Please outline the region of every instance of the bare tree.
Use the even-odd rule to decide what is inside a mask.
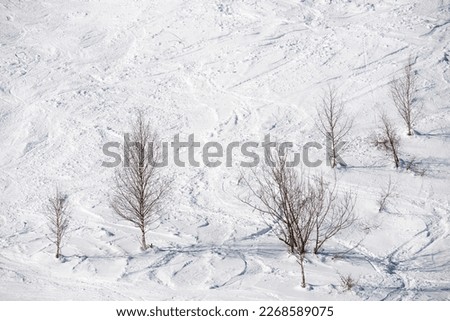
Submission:
[[[246,198],[240,198],[243,202],[270,219],[269,223],[279,240],[288,246],[289,252],[295,256],[301,268],[302,282],[302,287],[306,286],[304,262],[309,243],[316,237],[314,252],[318,251],[325,241],[329,239],[341,230],[350,226],[353,219],[352,213],[354,204],[350,196],[340,204],[335,190],[330,194],[326,191],[327,187],[322,178],[317,181],[305,180],[302,172],[288,166],[288,155],[273,154],[274,166],[264,166],[258,173],[255,169],[250,177],[242,176],[241,180],[250,191]]]
[[[314,230],[314,218],[306,215],[306,198],[304,194],[304,182],[301,175],[293,168],[287,166],[287,156],[274,155],[274,166],[263,166],[260,172],[253,171],[250,178],[242,176],[242,180],[251,191],[248,197],[240,199],[245,203],[258,211],[270,219],[270,224],[279,240],[287,245],[290,253],[296,257],[301,269],[302,279],[301,286],[306,288],[306,283],[304,267],[304,260],[307,249],[307,245]]]
[[[55,195],[48,199],[47,212],[47,218],[49,227],[51,231],[52,235],[51,241],[56,245],[56,258],[59,258],[61,254],[62,243],[65,235],[67,231],[69,224],[68,211],[67,207],[68,203],[67,201],[67,197],[64,195],[57,189]]]
[[[394,127],[389,119],[386,114],[383,114],[381,118],[382,122],[382,126],[384,141],[386,142],[385,147],[386,145],[387,150],[391,152],[394,162],[396,168],[398,168],[400,163],[399,160],[398,154],[400,143],[400,139],[398,135],[395,127]]]
[[[417,77],[412,69],[413,61],[412,57],[409,57],[407,64],[403,69],[403,75],[398,78],[394,78],[390,86],[391,95],[395,106],[399,114],[405,123],[408,135],[412,135],[412,127],[419,114],[421,105],[419,105],[415,96],[417,91]]]
[[[138,227],[141,233],[141,246],[144,251],[148,248],[146,234],[150,227],[160,216],[164,206],[167,202],[166,198],[170,189],[171,181],[162,172],[162,167],[158,165],[161,161],[162,157],[158,136],[151,128],[150,124],[145,118],[143,111],[138,111],[136,120],[131,124],[132,130],[128,140],[125,140],[125,160],[124,167],[116,171],[115,176],[115,183],[114,194],[112,198],[111,205],[116,214]]]
[[[396,168],[398,168],[400,164],[398,154],[400,143],[400,139],[397,133],[395,128],[387,116],[384,112],[381,116],[381,120],[382,124],[381,129],[381,133],[378,137],[376,141],[376,146],[380,147],[391,153],[394,163]]]
[[[340,162],[343,163],[339,156],[338,151],[343,148],[345,142],[343,140],[351,129],[353,124],[353,120],[347,117],[344,112],[344,105],[338,97],[337,90],[331,86],[323,95],[321,104],[317,109],[318,121],[316,125],[320,131],[325,136],[327,143],[327,153],[332,169]]]
[[[387,205],[388,205],[389,201],[395,194],[396,185],[392,183],[391,177],[390,176],[386,187],[382,189],[378,200],[379,212],[381,212],[385,210]]]
[[[317,254],[327,240],[331,239],[334,236],[341,231],[350,227],[355,221],[354,206],[355,208],[356,198],[354,194],[350,192],[347,192],[342,195],[338,195],[336,187],[336,180],[331,184],[325,181],[323,177],[321,176],[316,178],[314,182],[308,187],[312,194],[309,201],[312,214],[315,218],[315,238],[314,253]]]

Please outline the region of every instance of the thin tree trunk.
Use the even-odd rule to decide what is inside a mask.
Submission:
[[[396,153],[394,153],[394,157],[396,169],[397,168],[399,167],[399,161],[398,157]]]
[[[300,257],[299,262],[301,269],[301,271],[302,279],[301,285],[304,289],[306,286],[306,281],[304,267],[304,254],[301,254]]]
[[[332,162],[331,167],[334,168],[335,168],[337,164],[336,163],[337,155],[336,155],[335,138],[333,133],[332,142]]]
[[[146,239],[145,230],[141,230],[142,235],[141,238],[141,243],[143,250],[147,250],[148,247],[147,246]]]
[[[317,220],[316,221],[315,227],[316,231],[316,236],[314,250],[313,249],[314,254],[317,254],[318,253],[319,245],[319,229],[320,227]]]

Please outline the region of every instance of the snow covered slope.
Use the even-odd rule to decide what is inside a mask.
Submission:
[[[203,0],[151,1],[93,0],[0,0],[0,299],[68,299],[135,300],[168,299],[383,300],[450,299],[450,2],[446,0],[317,0]],[[183,138],[192,133],[201,142],[261,141],[266,133],[280,140],[290,139],[300,146],[309,141],[324,141],[314,126],[315,109],[326,86],[338,86],[350,115],[357,117],[344,158],[349,167],[335,171],[324,166],[319,169],[330,178],[336,171],[342,188],[358,191],[358,223],[326,245],[322,255],[308,255],[306,266],[308,288],[301,289],[298,265],[267,227],[262,218],[235,198],[242,188],[238,185],[239,167],[170,167],[176,178],[169,211],[148,237],[156,248],[140,252],[137,229],[113,214],[108,202],[114,169],[100,166],[106,158],[101,147],[108,141],[121,141],[134,109],[144,107],[161,136],[169,140],[178,132]],[[389,96],[388,84],[402,68],[410,55],[415,57],[420,89],[418,95],[425,108],[410,138],[397,121],[402,137],[401,159],[417,158],[427,175],[418,177],[405,170],[395,170],[386,154],[370,145],[370,138],[377,129],[380,109],[398,119]],[[64,261],[56,261],[44,214],[45,201],[57,185],[68,194],[72,212],[71,228],[63,251]],[[386,212],[378,213],[376,199],[390,177],[397,185],[397,195]],[[342,291],[338,274],[350,274],[359,282],[351,292]]]

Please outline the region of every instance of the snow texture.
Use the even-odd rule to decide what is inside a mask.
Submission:
[[[9,300],[335,300],[450,300],[450,3],[446,0],[295,0],[177,0],[173,1],[71,0],[1,0],[0,5],[0,299]],[[350,116],[357,120],[348,138],[349,147],[343,157],[349,166],[333,170],[323,165],[315,170],[330,178],[336,173],[340,188],[357,192],[357,224],[326,243],[322,254],[306,256],[307,288],[300,288],[300,268],[260,215],[236,199],[244,190],[238,183],[240,167],[169,167],[176,181],[167,211],[147,237],[154,247],[143,253],[139,248],[139,230],[114,214],[109,204],[114,169],[100,166],[107,158],[101,150],[106,141],[121,141],[136,108],[144,108],[153,125],[168,142],[178,132],[183,138],[192,133],[201,142],[261,141],[268,132],[277,140],[292,140],[298,147],[309,141],[324,142],[314,122],[321,95],[328,86],[337,86]],[[413,135],[408,137],[389,96],[389,81],[402,70],[410,55],[416,57],[414,68],[418,76],[418,98],[424,106]],[[56,260],[44,214],[45,202],[57,187],[69,196],[72,222],[62,252],[63,260]],[[395,120],[402,140],[400,156],[405,163],[414,157],[426,171],[423,177],[403,168],[396,171],[387,154],[370,144],[372,135],[379,129],[379,113],[384,110]],[[396,195],[385,211],[378,213],[377,199],[390,178],[396,185]],[[339,276],[351,274],[359,284],[350,291],[343,291]],[[201,149],[196,149],[196,158],[201,161]],[[236,164],[241,157],[236,149]]]

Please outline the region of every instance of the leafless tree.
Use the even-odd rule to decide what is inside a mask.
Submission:
[[[338,152],[345,144],[344,139],[345,137],[351,129],[353,124],[353,120],[345,115],[344,109],[344,105],[338,97],[337,90],[330,86],[327,91],[323,94],[321,104],[317,109],[318,120],[316,124],[321,133],[325,136],[327,143],[327,156],[333,169],[338,163],[340,158]]]
[[[149,122],[145,119],[144,112],[140,110],[137,113],[137,117],[131,126],[132,128],[129,140],[124,143],[125,154],[129,156],[125,160],[124,167],[116,171],[115,176],[115,183],[114,194],[112,198],[111,205],[116,214],[138,227],[141,233],[141,246],[144,251],[148,248],[146,234],[152,225],[160,216],[164,206],[167,205],[167,196],[169,192],[172,180],[162,173],[162,167],[157,165],[161,163],[162,156],[160,142],[156,133],[152,129]]]
[[[377,146],[382,148],[391,153],[394,163],[396,168],[398,168],[400,163],[399,160],[398,153],[400,145],[400,139],[395,128],[387,116],[384,112],[381,116],[381,123],[382,121],[381,132],[377,138],[376,143]]]
[[[318,176],[308,188],[311,194],[309,202],[309,206],[311,213],[315,218],[315,242],[313,251],[316,255],[327,240],[329,240],[339,232],[350,227],[355,221],[355,216],[354,209],[356,200],[356,196],[352,192],[347,192],[342,195],[338,195],[336,187],[336,180],[332,183],[326,182],[322,176]]]
[[[56,258],[59,258],[61,254],[62,243],[67,231],[69,224],[69,219],[68,217],[69,213],[67,207],[68,203],[67,201],[67,197],[64,195],[57,189],[55,195],[48,199],[48,205],[46,206],[47,212],[47,216],[48,224],[52,234],[51,240],[56,246]]]
[[[391,178],[390,176],[386,187],[382,189],[378,199],[379,211],[380,212],[384,211],[389,202],[389,201],[395,194],[396,185],[392,183]]]
[[[259,212],[269,219],[268,223],[273,229],[279,240],[288,246],[289,252],[295,256],[301,268],[302,282],[302,287],[306,286],[304,263],[309,244],[313,241],[315,235],[317,239],[314,243],[314,252],[318,251],[325,241],[329,239],[341,230],[348,227],[353,219],[353,200],[350,196],[343,202],[338,201],[335,189],[331,194],[326,191],[327,187],[322,178],[318,181],[306,180],[303,173],[287,165],[289,154],[281,155],[275,153],[272,158],[275,166],[263,166],[260,171],[253,170],[250,177],[242,176],[241,180],[250,191],[246,198],[240,198],[243,202]]]
[[[412,69],[413,61],[412,57],[409,57],[407,64],[403,69],[403,75],[398,78],[394,78],[390,86],[391,95],[395,106],[399,114],[405,123],[408,135],[412,135],[412,127],[419,114],[421,106],[417,101],[415,96],[417,91],[417,77]]]
[[[306,287],[306,282],[304,268],[304,262],[307,246],[314,230],[314,217],[307,217],[304,182],[301,175],[293,168],[287,166],[287,156],[275,155],[274,159],[274,166],[263,166],[259,172],[253,170],[250,178],[242,176],[242,180],[251,191],[247,198],[240,198],[245,203],[269,218],[274,231],[280,241],[284,243],[288,246],[289,252],[295,256],[301,268],[302,280],[302,287]]]

